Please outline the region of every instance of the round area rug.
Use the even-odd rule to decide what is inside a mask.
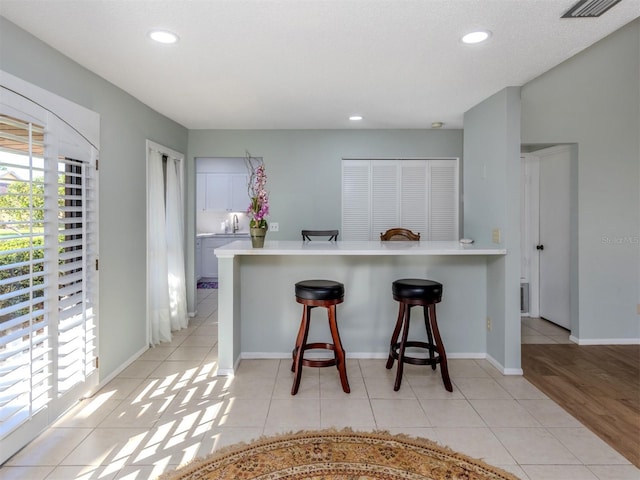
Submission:
[[[409,437],[404,435],[393,435],[383,432],[355,432],[348,430],[328,431],[302,432],[282,436],[262,438],[250,444],[241,444],[228,447],[203,459],[196,460],[177,470],[163,475],[160,480],[396,480],[518,480],[515,476],[478,460],[457,453],[428,440]]]

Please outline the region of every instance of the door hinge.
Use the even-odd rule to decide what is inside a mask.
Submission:
[[[99,270],[99,261],[97,258],[95,261],[95,269],[96,271]]]
[[[95,357],[95,368],[99,368],[99,357]]]
[[[99,170],[99,159],[96,159],[95,165],[95,169],[98,170]]]

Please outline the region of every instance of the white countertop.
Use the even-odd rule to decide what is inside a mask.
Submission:
[[[217,258],[229,258],[239,255],[349,255],[409,255],[505,255],[508,251],[503,248],[497,248],[491,245],[463,244],[456,241],[389,241],[385,242],[377,241],[339,241],[335,242],[323,241],[266,241],[263,248],[252,248],[250,241],[238,240],[214,250]]]
[[[224,233],[222,232],[218,233],[214,232],[215,233],[200,233],[196,234],[196,238],[249,238],[249,232]]]

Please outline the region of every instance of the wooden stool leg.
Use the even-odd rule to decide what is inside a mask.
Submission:
[[[430,326],[429,317],[429,310],[436,307],[432,305],[424,305],[423,307],[425,326],[426,328],[429,347],[429,357],[432,362],[431,365],[432,369],[435,370],[436,366],[434,351],[434,346],[432,331]]]
[[[313,308],[303,305],[303,312],[294,348],[292,352],[292,359],[291,372],[295,372],[295,361],[297,354],[298,350],[304,345],[305,341],[305,330],[308,331],[308,325],[310,321],[309,319],[305,320],[307,312],[307,308]]]
[[[403,322],[402,338],[399,349],[397,373],[395,382],[394,387],[394,391],[399,391],[402,379],[404,362],[404,358],[409,329],[410,319],[411,305],[407,305],[403,304],[405,312]]]
[[[390,342],[389,356],[386,365],[386,369],[391,369],[393,365],[394,361],[393,353],[395,350],[395,345],[397,342],[398,338],[402,325],[403,318],[404,316],[405,304],[401,302],[399,305],[399,311],[397,320]]]
[[[302,362],[304,354],[304,349],[303,347],[306,343],[308,335],[310,320],[311,310],[310,306],[305,305],[303,309],[303,314],[300,328],[296,342],[296,346],[294,350],[293,370],[294,374],[294,381],[291,392],[292,396],[296,394],[298,390],[300,382],[302,370]]]
[[[346,359],[345,352],[342,346],[336,319],[336,305],[332,305],[328,307],[329,324],[334,346],[334,352],[336,356],[336,365],[339,372],[343,391],[346,393],[350,393],[350,388],[347,377],[346,370]]]
[[[431,307],[433,308],[429,308],[430,314],[430,319],[433,332],[436,342],[436,346],[440,359],[440,365],[443,382],[447,391],[452,392],[452,386],[449,375],[448,371],[446,355],[444,347],[439,331],[437,323],[435,307]]]

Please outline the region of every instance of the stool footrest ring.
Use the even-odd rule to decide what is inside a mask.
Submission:
[[[416,347],[428,350],[430,353],[433,352],[434,358],[415,357],[405,354],[403,357],[402,362],[417,365],[433,365],[441,363],[441,358],[437,351],[435,345],[425,342],[411,341],[407,341],[405,345],[408,347]],[[396,342],[390,350],[390,354],[395,360],[400,360],[399,356],[400,343]]]
[[[302,365],[310,367],[325,367],[334,366],[338,364],[337,358],[323,359],[305,359],[303,356],[302,361]],[[302,349],[302,354],[304,357],[304,352],[308,350],[319,349],[323,349],[328,350],[335,351],[335,345],[328,343],[321,343],[318,342],[314,343],[305,344]],[[293,351],[293,358],[295,359],[297,351],[297,347]]]

